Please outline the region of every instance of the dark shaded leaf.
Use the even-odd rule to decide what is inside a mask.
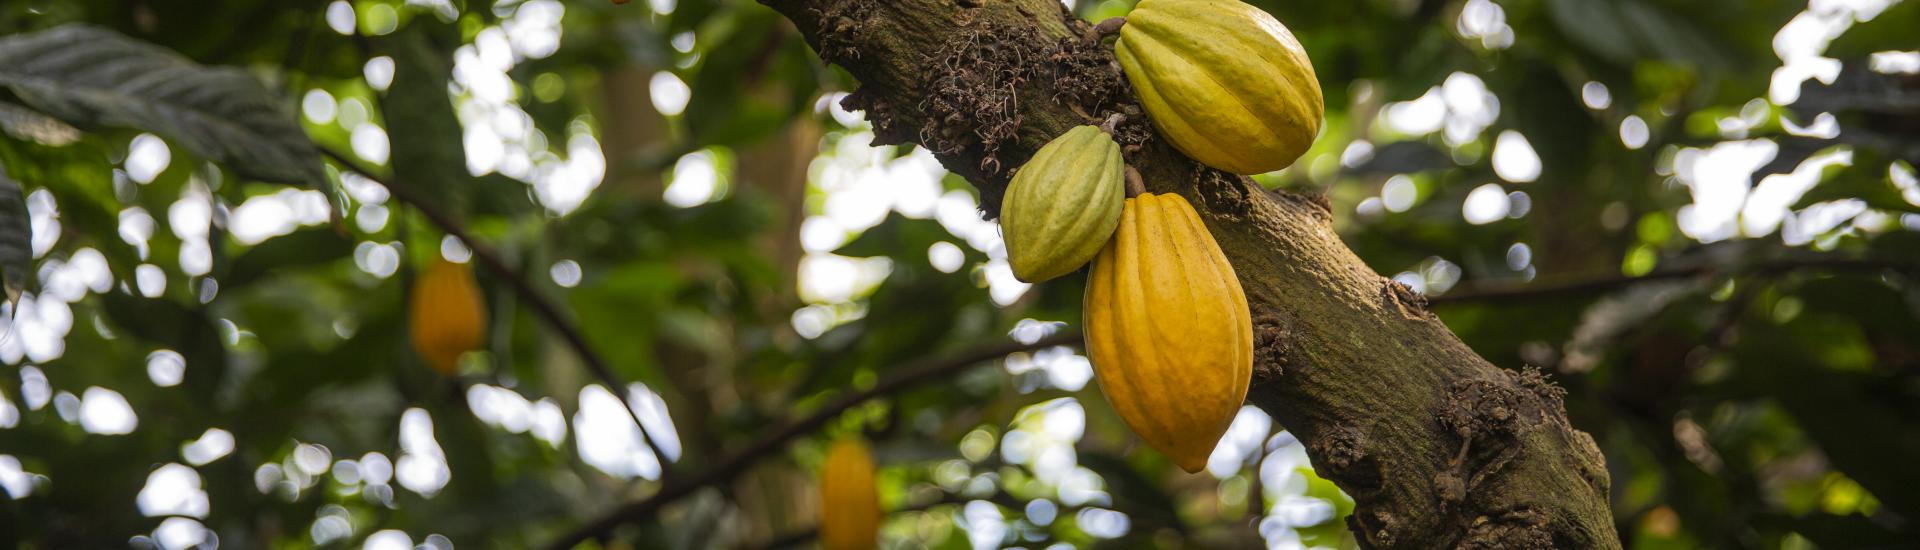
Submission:
[[[748,11],[731,13],[725,24],[716,26],[714,47],[708,51],[696,74],[689,83],[692,94],[683,115],[691,138],[696,144],[745,143],[756,141],[781,128],[792,115],[809,106],[805,98],[816,92],[817,84],[807,49],[797,42],[786,40],[785,23],[773,12]]]
[[[235,259],[227,275],[220,279],[222,286],[231,289],[243,288],[272,274],[332,262],[349,257],[353,253],[354,241],[344,237],[327,227],[301,230],[285,236],[272,239],[252,247]]]
[[[1920,112],[1920,76],[1882,73],[1873,71],[1863,62],[1857,60],[1845,63],[1838,77],[1829,85],[1815,79],[1808,79],[1802,83],[1800,97],[1791,107],[1794,111],[1810,115],[1822,112],[1864,111],[1886,113],[1906,113],[1909,118]]]
[[[52,146],[61,146],[70,144],[80,138],[80,131],[59,120],[36,111],[7,102],[0,102],[0,131],[16,139],[31,141]]]
[[[94,26],[73,24],[38,32],[0,38],[0,85],[11,89],[23,100],[45,112],[74,125],[130,127],[154,132],[204,157],[224,163],[245,177],[322,189],[330,187],[315,147],[281,99],[253,76],[239,69],[201,66],[170,51]]]
[[[451,45],[458,45],[458,31],[432,17],[416,18],[403,30],[379,42],[379,49],[394,59],[393,81],[380,101],[381,109],[386,118],[392,146],[391,162],[396,184],[416,188],[418,196],[434,198],[443,209],[458,212],[465,210],[468,193],[464,183],[468,174],[461,129],[448,94],[448,83],[451,78]]]
[[[0,282],[4,283],[8,301],[16,300],[22,291],[33,289],[32,264],[31,229],[23,191],[19,184],[8,177],[4,166],[0,164]]]
[[[213,320],[204,310],[188,308],[172,300],[137,297],[119,292],[109,292],[101,296],[104,310],[116,326],[145,341],[160,344],[181,354],[186,364],[183,387],[196,398],[210,403],[224,378],[228,367],[227,353]]]
[[[1368,160],[1345,172],[1345,175],[1358,176],[1382,176],[1413,173],[1436,169],[1453,167],[1452,158],[1445,152],[1424,141],[1402,141],[1379,146]]]
[[[1888,163],[1867,151],[1857,151],[1853,163],[1843,168],[1805,193],[1792,207],[1796,210],[1827,201],[1850,199],[1861,199],[1873,208],[1890,212],[1920,213],[1920,206],[1908,201],[1890,179]]]
[[[1751,180],[1757,182],[1769,175],[1792,172],[1807,159],[1835,145],[1834,140],[1803,138],[1783,138],[1778,140],[1778,151],[1774,158],[1754,172]]]
[[[1903,534],[1862,515],[1851,515],[1811,514],[1803,516],[1792,516],[1781,514],[1768,514],[1756,518],[1755,524],[1798,533],[1823,548],[1843,548],[1864,550],[1909,548],[1908,544],[1918,534],[1909,532]]]
[[[1624,22],[1612,3],[1577,0],[1551,0],[1548,5],[1550,14],[1561,32],[1574,42],[1602,58],[1621,64],[1633,62],[1636,49]]]
[[[1878,376],[1834,368],[1832,357],[1837,350],[1818,348],[1814,343],[1829,347],[1859,344],[1843,341],[1858,338],[1857,328],[1840,316],[1808,314],[1783,327],[1761,322],[1743,324],[1742,342],[1746,342],[1737,355],[1743,366],[1742,374],[1781,404],[1805,433],[1820,446],[1834,467],[1866,488],[1888,508],[1906,517],[1920,517],[1920,495],[1911,490],[1920,486],[1920,471],[1910,466],[1920,459],[1920,433],[1915,433],[1899,407],[1887,402],[1886,389],[1895,385]]]
[[[1732,63],[1729,55],[1704,37],[1705,33],[1687,20],[1637,0],[1626,0],[1611,2],[1595,2],[1576,0],[1555,0],[1549,3],[1549,12],[1560,31],[1573,41],[1602,58],[1620,65],[1629,65],[1641,59],[1663,59],[1686,63],[1710,71],[1730,68]]]

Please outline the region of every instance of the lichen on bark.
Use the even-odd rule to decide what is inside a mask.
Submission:
[[[1556,388],[1536,373],[1502,369],[1480,358],[1425,309],[1422,297],[1373,272],[1339,240],[1324,198],[1268,191],[1248,179],[1200,166],[1156,137],[1098,34],[1054,0],[762,0],[793,21],[822,57],[847,69],[862,84],[846,106],[865,108],[881,142],[909,141],[932,150],[944,165],[977,187],[986,216],[994,217],[1011,171],[1048,140],[1077,125],[1100,123],[1116,113],[1126,116],[1116,138],[1152,193],[1179,193],[1195,205],[1236,271],[1249,300],[1259,337],[1250,400],[1305,442],[1315,466],[1357,501],[1349,525],[1364,548],[1612,548],[1620,546],[1609,509],[1607,471],[1592,438],[1569,425]]]

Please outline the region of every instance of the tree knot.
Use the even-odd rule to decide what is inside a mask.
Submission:
[[[1195,162],[1191,179],[1208,212],[1224,219],[1236,222],[1244,222],[1248,220],[1252,197],[1249,187],[1256,184],[1246,181],[1242,178]]]
[[[1327,478],[1340,482],[1347,491],[1358,499],[1364,499],[1381,485],[1382,480],[1377,462],[1367,449],[1368,437],[1364,431],[1352,425],[1342,423],[1323,430],[1307,444],[1315,464]]]
[[[1404,318],[1411,320],[1425,320],[1433,318],[1432,313],[1427,310],[1428,302],[1426,297],[1405,284],[1391,279],[1385,279],[1381,292],[1384,306],[1391,311],[1395,311]]]
[[[817,51],[823,63],[834,64],[849,60],[858,60],[862,57],[858,45],[862,43],[871,24],[871,0],[847,0],[833,4],[824,11],[817,8],[808,8],[820,23],[820,28],[817,34]]]
[[[1455,547],[1460,550],[1519,550],[1550,549],[1555,547],[1547,515],[1530,508],[1522,508],[1491,515],[1482,515],[1473,519],[1465,535]]]
[[[1284,368],[1288,363],[1290,353],[1293,347],[1293,338],[1290,330],[1278,314],[1264,313],[1253,318],[1254,346],[1254,377],[1257,382],[1274,381],[1284,374]]]
[[[895,119],[897,115],[894,111],[891,101],[882,94],[875,91],[872,85],[864,85],[849,94],[841,101],[841,107],[848,111],[862,111],[874,128],[873,146],[906,144],[914,136],[897,124]]]

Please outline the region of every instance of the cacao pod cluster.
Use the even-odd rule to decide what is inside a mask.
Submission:
[[[820,476],[820,508],[822,516],[819,531],[819,541],[826,550],[872,550],[878,546],[878,531],[883,514],[880,509],[876,484],[876,468],[870,452],[864,441],[857,437],[847,437],[834,442],[829,448]]]
[[[469,266],[437,259],[417,276],[412,291],[410,309],[410,336],[415,349],[428,365],[444,375],[456,375],[460,357],[470,351],[478,350],[483,343],[487,316],[486,307]]]
[[[1130,185],[1120,146],[1100,128],[1081,125],[1045,144],[1012,178],[1003,201],[1001,223],[1010,266],[1018,279],[1036,284],[1091,265],[1083,309],[1087,349],[1102,391],[1129,428],[1189,473],[1201,470],[1245,399],[1252,372],[1252,330],[1247,299],[1232,266],[1192,205],[1179,194],[1150,194]],[[1323,116],[1322,92],[1304,49],[1286,28],[1265,12],[1236,0],[1141,0],[1120,28],[1114,52],[1150,120],[1173,146],[1200,163],[1238,174],[1257,174],[1285,168],[1303,155],[1318,134]]]
[[[1191,205],[1180,195],[1143,193],[1127,199],[1126,171],[1117,144],[1098,128],[1082,125],[1048,143],[1016,173],[1006,195],[1001,222],[1011,265],[1019,278],[1038,283],[1092,264],[1084,305],[1087,348],[1101,388],[1120,416],[1141,438],[1189,472],[1199,471],[1242,404],[1251,377],[1252,341],[1249,307],[1233,268]]]

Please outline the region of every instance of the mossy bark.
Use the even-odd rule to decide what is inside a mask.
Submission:
[[[1256,342],[1251,400],[1306,443],[1315,467],[1358,501],[1349,525],[1367,548],[1619,548],[1608,504],[1609,474],[1592,438],[1568,425],[1558,389],[1532,371],[1501,369],[1480,358],[1425,309],[1422,297],[1370,270],[1339,240],[1325,199],[1267,191],[1250,180],[1198,165],[1156,137],[1098,33],[1052,0],[762,0],[792,20],[823,59],[845,68],[863,84],[847,101],[847,108],[865,110],[881,143],[913,143],[931,149],[948,168],[977,186],[986,215],[995,216],[1011,171],[1048,140],[1079,124],[1097,124],[1117,112],[1128,116],[1115,133],[1152,193],[1180,193],[1196,206],[1238,273],[1252,308]]]

